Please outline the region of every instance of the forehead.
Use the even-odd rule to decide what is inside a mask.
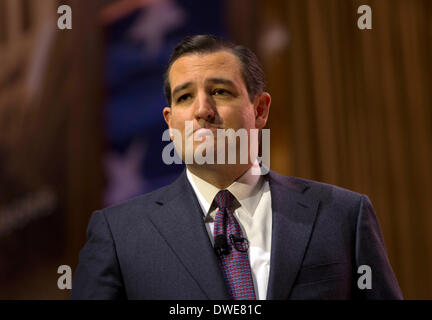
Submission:
[[[243,84],[241,69],[241,63],[237,56],[230,52],[226,51],[219,51],[212,53],[196,54],[194,53],[183,56],[176,60],[171,67],[169,74],[169,78],[172,89],[177,85],[187,82],[204,81],[208,78],[226,78],[239,85]]]

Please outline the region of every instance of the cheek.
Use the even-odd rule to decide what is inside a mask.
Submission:
[[[237,114],[236,117],[236,124],[238,127],[239,128],[243,128],[247,129],[255,127],[255,120],[254,113],[250,110],[244,110]]]
[[[172,113],[171,122],[172,129],[173,128],[180,130],[185,127],[184,126],[185,122],[184,123],[185,118],[183,114],[177,111]]]
[[[172,121],[172,127],[178,129],[178,130],[182,130],[184,127],[184,121],[182,121],[177,119],[174,121]]]
[[[171,122],[172,127],[180,130],[185,128],[185,122],[193,120],[193,116],[191,114],[190,110],[185,110],[181,109],[183,110],[176,110],[172,113]]]
[[[178,134],[181,136],[183,136],[184,129],[184,125],[182,125],[182,122],[177,120],[171,119],[170,132],[171,139],[173,136],[180,137],[176,134]]]

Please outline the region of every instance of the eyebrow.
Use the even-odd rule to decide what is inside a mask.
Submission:
[[[187,82],[185,83],[180,85],[176,87],[175,88],[172,93],[173,98],[178,92],[187,88],[192,85],[192,82]]]
[[[214,84],[222,84],[230,86],[235,86],[233,81],[223,78],[211,78],[207,80],[207,81]]]
[[[229,86],[235,86],[233,81],[223,78],[211,78],[206,81],[207,82],[209,82],[213,84],[223,84]],[[191,83],[193,82],[187,82],[185,83],[180,85],[176,87],[175,88],[172,93],[173,98],[179,91],[186,89],[193,84]]]

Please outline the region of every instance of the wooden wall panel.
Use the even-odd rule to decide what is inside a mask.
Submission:
[[[425,0],[305,0],[270,0],[260,5],[263,13],[258,21],[257,42],[265,42],[267,29],[276,21],[283,24],[290,39],[289,46],[277,54],[261,51],[273,100],[269,122],[272,130],[272,168],[283,173],[336,184],[368,195],[372,200],[382,227],[390,259],[406,298],[432,298],[432,277],[429,273],[432,267],[432,210],[429,204],[432,191],[432,82],[431,78],[432,4]],[[366,3],[372,8],[373,30],[358,30],[357,25],[357,7]]]

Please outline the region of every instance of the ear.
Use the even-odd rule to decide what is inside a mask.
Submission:
[[[266,124],[269,115],[269,111],[271,102],[271,97],[269,93],[268,92],[264,92],[262,93],[256,97],[255,104],[254,109],[255,107],[255,127],[258,129],[262,129]]]
[[[172,110],[171,107],[165,107],[163,110],[163,116],[165,121],[167,125],[170,130],[170,137],[172,141],[173,137],[171,134],[171,114]]]
[[[171,107],[165,107],[163,110],[163,116],[165,121],[169,128],[171,128]]]

